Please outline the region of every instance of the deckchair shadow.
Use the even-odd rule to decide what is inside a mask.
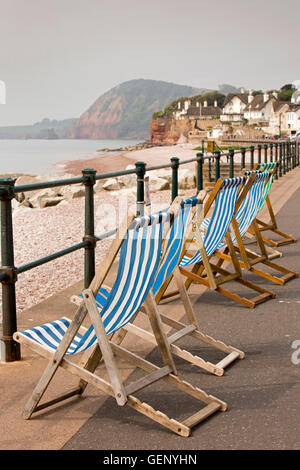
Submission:
[[[151,289],[158,267],[161,255],[163,232],[173,216],[169,211],[161,214],[135,219],[133,215],[128,215],[117,231],[116,237],[113,241],[90,286],[82,294],[82,299],[72,320],[65,318],[13,334],[15,340],[28,346],[40,355],[50,360],[26,405],[23,416],[28,419],[36,412],[73,396],[82,394],[88,384],[93,384],[102,392],[114,397],[119,406],[128,405],[137,411],[182,436],[189,436],[192,427],[199,423],[218,410],[225,411],[227,407],[226,403],[183,380],[178,377],[170,346],[163,330],[161,321]],[[133,394],[162,379],[173,387],[201,401],[205,406],[199,411],[182,421],[171,418],[138,399]],[[139,354],[111,341],[116,333],[121,333],[142,307],[147,313],[161,358],[164,366],[158,366],[143,358]],[[59,367],[63,368],[80,379],[77,387],[50,401],[39,404],[46,390]],[[148,373],[141,378],[128,384],[121,378],[121,373],[116,358],[120,358]],[[117,277],[110,291],[105,293],[103,284],[119,252],[120,253]],[[102,359],[108,379],[100,377],[95,371]],[[95,297],[100,290],[101,296],[101,308],[97,305]],[[83,327],[83,322],[88,316],[91,324],[88,328]],[[79,353],[78,363],[69,359]]]

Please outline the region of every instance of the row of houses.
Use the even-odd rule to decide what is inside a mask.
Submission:
[[[292,133],[300,130],[300,94],[294,94],[290,102],[282,101],[278,99],[277,92],[256,94],[250,89],[247,93],[243,90],[239,93],[229,93],[226,97],[221,109],[216,100],[213,106],[208,106],[207,102],[201,103],[196,103],[196,106],[191,106],[191,100],[186,100],[182,103],[178,102],[178,108],[174,113],[174,119],[183,119],[186,117],[193,119],[219,119],[222,124],[229,124],[233,126],[239,126],[243,124],[255,125],[266,132],[271,134]]]

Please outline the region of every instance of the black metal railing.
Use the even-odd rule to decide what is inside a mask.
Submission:
[[[181,166],[194,162],[196,167],[196,191],[198,192],[218,179],[226,169],[229,177],[235,177],[237,172],[241,173],[246,167],[253,168],[255,163],[269,162],[279,160],[280,164],[276,175],[277,179],[299,165],[299,153],[294,142],[276,142],[237,150],[232,148],[225,152],[218,150],[211,155],[206,154],[202,151],[197,153],[195,157],[181,161],[176,157],[172,157],[170,163],[148,167],[144,162],[136,162],[135,168],[102,174],[97,174],[95,169],[86,169],[82,171],[82,176],[52,181],[15,186],[15,181],[11,178],[0,179],[1,223],[1,258],[0,281],[2,285],[2,337],[0,337],[0,361],[7,362],[21,359],[20,345],[13,340],[13,335],[17,328],[17,315],[15,285],[20,274],[78,250],[84,249],[84,286],[88,287],[95,274],[95,250],[97,242],[111,236],[116,232],[116,228],[96,236],[95,231],[94,202],[94,185],[98,180],[127,175],[135,174],[137,190],[136,205],[136,213],[138,217],[144,214],[145,196],[145,174],[151,171],[170,168],[172,173],[171,195],[170,202],[178,195],[179,187],[179,170]],[[85,185],[84,233],[83,240],[79,243],[23,265],[15,267],[14,257],[12,200],[18,193],[61,186],[77,184],[81,183]],[[237,155],[241,156],[238,168],[236,168],[235,159]],[[205,170],[208,170],[208,175],[205,179]],[[251,157],[247,163],[247,154]],[[211,176],[214,170],[214,178]]]

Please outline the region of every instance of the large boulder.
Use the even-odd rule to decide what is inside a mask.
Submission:
[[[70,185],[64,186],[59,188],[58,195],[62,196],[67,199],[71,199],[79,197],[83,197],[85,194],[85,186],[82,184],[73,184],[75,185]]]
[[[58,202],[64,198],[62,196],[58,196],[57,188],[46,188],[48,189],[44,189],[37,191],[36,190],[32,196],[31,193],[27,199],[29,202],[31,207],[35,208],[39,208],[44,207],[46,206],[41,203],[45,199],[59,198],[60,199]]]
[[[154,192],[164,190],[166,190],[170,188],[170,186],[169,182],[165,179],[150,174],[149,178],[150,192]]]
[[[46,197],[41,199],[40,203],[40,207],[43,208],[51,206],[55,206],[61,202],[61,201],[65,199],[62,197],[56,196],[58,197]]]
[[[115,178],[110,178],[103,184],[102,188],[105,190],[110,191],[118,190],[122,188],[122,186],[120,182]]]
[[[195,188],[196,183],[196,179],[195,174],[192,170],[184,169],[179,169],[178,174],[178,183],[179,189],[191,189]]]
[[[136,173],[120,176],[117,179],[120,184],[125,187],[128,188],[136,187],[137,182],[136,184],[137,178]],[[126,170],[130,169],[135,169],[135,166],[133,165],[127,165]]]
[[[171,168],[167,168],[167,169],[154,170],[147,173],[148,176],[149,174],[150,179],[154,176],[165,180],[170,184],[171,184],[172,178],[172,172]]]

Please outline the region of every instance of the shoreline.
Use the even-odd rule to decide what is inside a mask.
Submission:
[[[129,165],[133,165],[138,161],[143,161],[149,166],[170,163],[171,157],[175,156],[183,160],[194,157],[197,151],[193,150],[194,144],[175,144],[163,146],[159,145],[130,150],[117,150],[105,151],[105,153],[101,155],[85,159],[71,160],[54,164],[55,168],[59,169],[60,174],[69,174],[75,176],[81,175],[81,171],[85,168],[92,168],[96,169],[98,173],[107,173],[125,169]],[[184,166],[187,167],[194,164],[188,164]]]

